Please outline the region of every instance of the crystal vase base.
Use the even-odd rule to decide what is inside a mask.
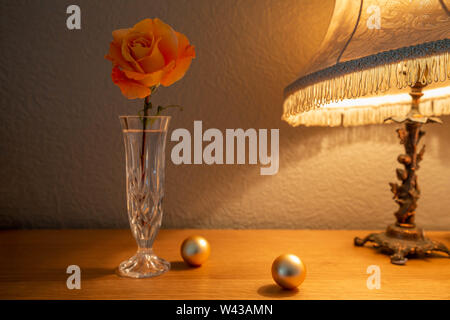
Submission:
[[[123,262],[119,265],[118,270],[119,275],[124,277],[139,278],[148,278],[158,276],[170,270],[170,263],[163,259],[156,256],[151,249],[137,250],[137,253],[129,259]]]

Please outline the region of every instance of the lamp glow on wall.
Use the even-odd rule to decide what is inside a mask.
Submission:
[[[408,254],[430,254],[433,250],[450,254],[448,249],[442,244],[425,237],[421,228],[416,226],[414,220],[420,190],[416,173],[425,151],[424,145],[420,150],[418,144],[425,132],[420,129],[424,123],[442,123],[438,116],[450,113],[450,12],[443,0],[336,0],[332,17],[326,34],[318,53],[300,77],[285,89],[284,111],[282,118],[293,126],[349,126],[397,122],[405,125],[396,131],[406,151],[397,158],[403,168],[397,170],[398,183],[389,183],[399,210],[395,213],[396,223],[388,226],[386,232],[369,234],[365,239],[355,238],[355,245],[362,246],[367,242],[371,242],[391,255],[391,262],[395,264],[406,264]]]

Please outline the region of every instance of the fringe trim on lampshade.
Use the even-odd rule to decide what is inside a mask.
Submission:
[[[394,87],[400,89],[413,85],[419,81],[426,85],[435,82],[443,82],[450,78],[450,56],[447,51],[436,55],[412,59],[353,72],[319,82],[297,90],[287,96],[283,106],[284,110],[282,118],[293,126],[303,125],[310,126],[337,126],[341,125],[348,126],[383,123],[386,118],[392,116],[402,116],[407,114],[410,109],[410,103],[390,105],[383,105],[370,107],[336,108],[320,108],[321,106],[346,99],[351,99],[385,92]],[[423,101],[420,106],[426,116],[430,109],[435,116],[450,114],[450,97],[432,101]],[[427,74],[423,70],[428,70]]]
[[[353,126],[373,124],[383,124],[388,117],[402,117],[407,115],[411,107],[411,103],[403,103],[399,104],[393,104],[369,107],[326,108],[318,109],[296,115],[290,116],[288,122],[292,125],[297,126],[301,125],[310,126]],[[448,96],[440,97],[434,100],[430,99],[422,101],[419,106],[419,111],[426,116],[438,116],[450,114],[450,93]]]

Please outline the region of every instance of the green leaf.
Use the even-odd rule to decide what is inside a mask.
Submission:
[[[170,105],[166,106],[158,106],[156,115],[158,115],[163,111],[170,108],[179,108],[181,112],[182,110],[183,112],[183,107],[179,105]]]

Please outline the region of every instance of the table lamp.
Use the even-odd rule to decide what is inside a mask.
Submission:
[[[400,206],[395,213],[396,222],[388,226],[385,232],[370,234],[364,238],[354,238],[355,246],[362,246],[367,242],[373,242],[374,246],[389,254],[392,263],[401,265],[406,263],[408,255],[421,255],[439,251],[450,254],[445,245],[425,237],[421,228],[416,226],[414,220],[420,190],[416,173],[424,156],[425,146],[420,147],[419,143],[424,134],[422,126],[429,123],[442,123],[438,116],[450,113],[450,10],[443,0],[336,0],[332,17],[326,35],[318,52],[302,75],[285,89],[282,119],[294,126],[351,126],[395,122],[404,126],[397,130],[400,143],[404,145],[405,153],[398,156],[398,161],[403,167],[395,172],[400,183],[390,183],[393,199]]]

